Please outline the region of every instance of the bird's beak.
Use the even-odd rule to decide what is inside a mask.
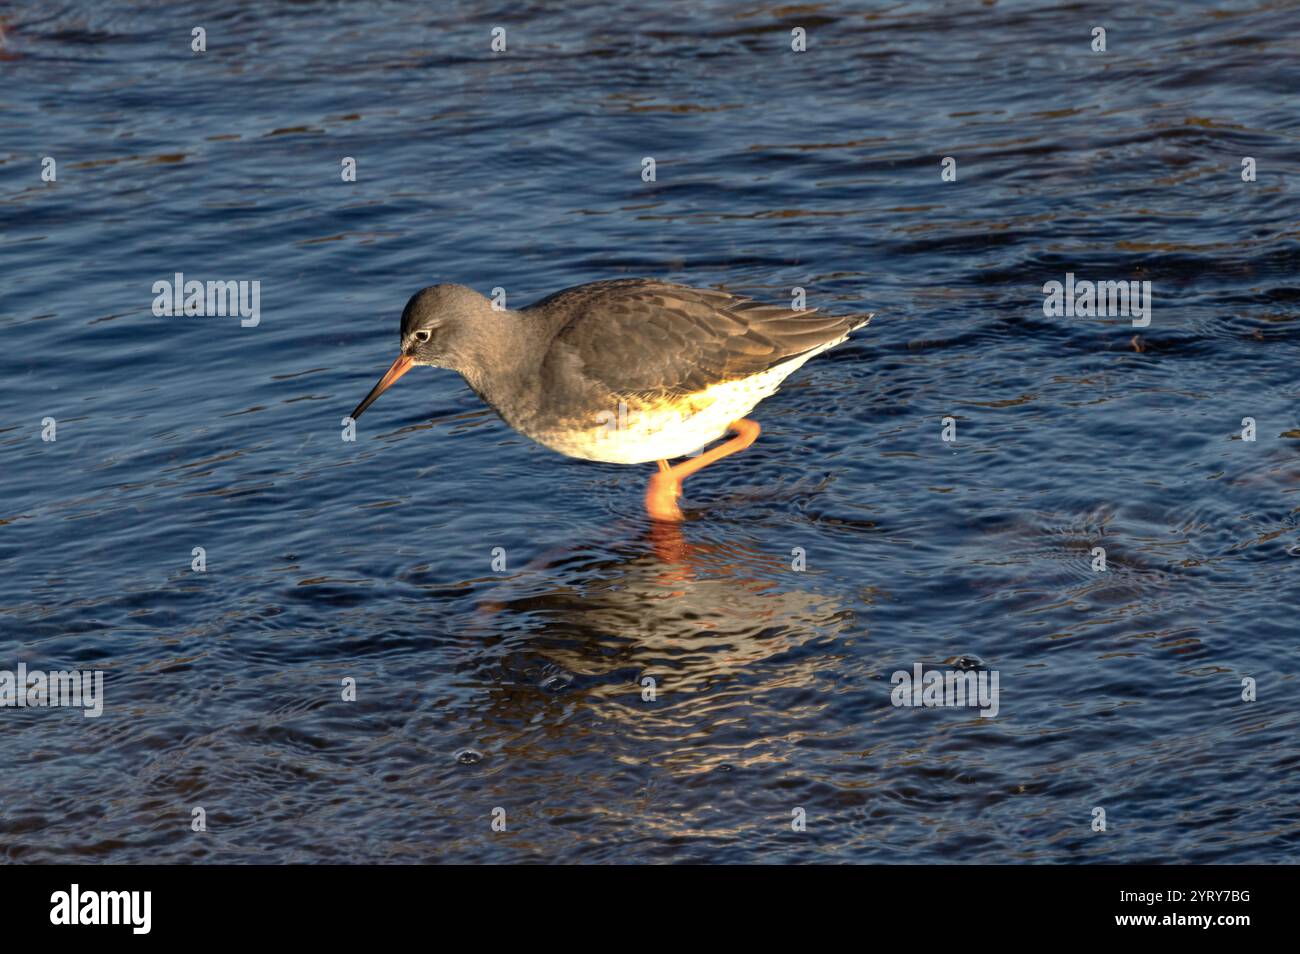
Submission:
[[[408,371],[410,370],[414,363],[412,357],[405,355],[399,355],[384,375],[350,416],[354,421],[387,389]]]

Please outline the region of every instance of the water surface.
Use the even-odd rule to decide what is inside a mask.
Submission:
[[[0,709],[0,858],[26,862],[1283,862],[1298,846],[1296,652],[1300,422],[1297,418],[1300,11],[1295,3],[1040,4],[518,4],[281,3],[222,12],[208,4],[18,2],[4,11],[0,101],[0,667],[103,669],[106,712]],[[351,444],[339,424],[394,356],[401,306],[422,285],[455,280],[521,305],[585,280],[650,275],[784,302],[801,286],[813,307],[877,313],[870,327],[800,371],[755,413],[765,432],[755,447],[690,479],[681,534],[651,532],[640,506],[649,469],[568,461],[510,432],[452,373],[417,368],[366,414]],[[960,661],[1000,675],[999,713],[892,706],[891,674]],[[153,316],[151,286],[174,276],[261,281],[261,321]],[[1152,322],[1043,315],[1043,283],[1079,278],[1153,283]],[[492,27],[506,27],[507,53],[490,52]],[[207,53],[190,52],[193,27],[207,29]],[[343,156],[357,159],[357,182],[340,181]],[[1107,52],[1091,50],[1093,26],[1107,28]],[[57,182],[40,181],[44,156],[57,160]]]

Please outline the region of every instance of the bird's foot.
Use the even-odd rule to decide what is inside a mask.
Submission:
[[[681,495],[681,481],[669,469],[662,469],[651,477],[647,488],[645,502],[647,511],[652,520],[667,522],[680,522],[685,518],[676,501]]]

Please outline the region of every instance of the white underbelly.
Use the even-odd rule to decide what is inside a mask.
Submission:
[[[746,415],[754,406],[777,390],[783,379],[825,347],[798,356],[751,377],[715,385],[697,394],[653,407],[623,404],[598,415],[589,429],[536,435],[540,443],[568,456],[609,463],[630,464],[676,459],[694,454],[726,433],[730,424]]]

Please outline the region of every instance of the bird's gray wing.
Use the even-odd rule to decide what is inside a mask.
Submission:
[[[868,321],[867,315],[833,316],[759,303],[719,291],[639,279],[593,283],[562,291],[532,307],[553,309],[562,316],[546,361],[571,373],[578,372],[613,394],[674,397],[697,393],[715,384],[748,377],[805,352],[839,340]]]

